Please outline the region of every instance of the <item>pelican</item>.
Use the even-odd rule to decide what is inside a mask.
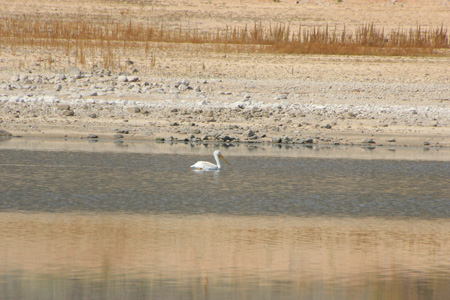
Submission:
[[[212,170],[220,170],[221,168],[221,164],[219,158],[221,159],[229,165],[231,164],[222,156],[222,155],[219,150],[215,150],[213,154],[216,162],[216,165],[212,163],[204,161],[199,161],[194,164],[195,165],[190,166],[190,169],[205,170],[205,171]]]

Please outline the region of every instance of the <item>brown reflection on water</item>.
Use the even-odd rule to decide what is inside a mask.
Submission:
[[[315,145],[280,145],[249,144],[243,143],[225,147],[221,144],[210,144],[190,143],[188,147],[185,143],[160,143],[145,141],[110,141],[106,140],[95,142],[76,139],[65,140],[61,139],[50,139],[23,138],[15,139],[0,140],[0,150],[4,149],[44,151],[108,152],[125,153],[166,154],[193,155],[211,155],[216,148],[224,148],[227,157],[236,156],[253,156],[296,157],[323,158],[361,159],[404,160],[445,161],[450,161],[450,148],[432,147],[402,147],[386,146],[374,147]]]
[[[235,296],[245,298],[250,292],[242,292],[250,286],[258,286],[258,294],[264,288],[297,291],[303,291],[305,297],[320,290],[325,294],[340,293],[346,295],[346,299],[360,299],[365,295],[385,295],[381,299],[419,299],[424,293],[434,299],[447,299],[450,294],[450,220],[402,220],[334,218],[257,217],[240,217],[211,215],[191,216],[112,214],[0,213],[0,281],[5,285],[15,280],[38,281],[44,276],[53,280],[60,278],[76,278],[87,281],[106,280],[110,278],[121,278],[122,289],[126,289],[123,282],[138,279],[145,282],[168,281],[175,287],[186,289],[196,285],[201,292],[195,297],[206,298],[217,287],[216,296],[233,288]],[[146,289],[156,289],[155,285],[149,284]]]

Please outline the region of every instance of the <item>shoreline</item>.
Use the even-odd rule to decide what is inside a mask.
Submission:
[[[445,162],[450,161],[450,147],[420,146],[378,145],[361,144],[357,145],[298,144],[251,143],[241,142],[225,143],[221,142],[169,141],[161,141],[138,139],[92,139],[82,138],[16,137],[0,138],[0,150],[51,151],[90,152],[105,152],[147,154],[189,155],[198,156],[210,156],[213,150],[221,148],[227,157],[237,156],[293,158],[333,159],[384,160],[425,161],[438,161]]]
[[[328,81],[288,79],[284,78],[269,80],[225,78],[220,79],[172,78],[167,79],[133,75],[103,74],[104,70],[89,73],[73,68],[67,73],[40,74],[36,73],[15,74],[0,83],[0,118],[0,128],[9,132],[14,136],[61,138],[90,138],[136,140],[154,140],[204,142],[231,142],[291,144],[358,145],[419,146],[450,147],[450,102],[444,97],[450,95],[450,85],[418,83],[414,84],[392,84],[384,82]]]

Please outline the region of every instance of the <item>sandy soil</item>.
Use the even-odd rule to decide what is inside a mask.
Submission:
[[[450,57],[382,57],[260,54],[249,51],[218,51],[207,45],[198,46],[158,44],[145,54],[140,49],[124,49],[119,57],[125,69],[121,72],[104,70],[92,58],[82,65],[66,57],[64,50],[47,53],[43,49],[2,47],[0,54],[0,128],[16,136],[82,138],[149,139],[208,141],[226,141],[339,144],[450,146]],[[450,4],[442,1],[399,1],[394,4],[390,1],[298,1],[283,1],[276,3],[269,1],[166,1],[162,2],[104,1],[60,1],[48,0],[40,2],[22,0],[13,2],[0,0],[2,15],[20,14],[35,18],[109,18],[124,21],[131,19],[158,24],[162,20],[169,26],[187,26],[201,29],[250,24],[256,21],[289,23],[310,26],[327,24],[352,28],[369,21],[385,29],[420,25],[431,28],[450,25]],[[50,54],[54,62],[50,66],[44,62]],[[124,64],[128,60],[134,64]]]

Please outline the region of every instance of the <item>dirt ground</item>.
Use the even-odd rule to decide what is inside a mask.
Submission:
[[[117,55],[125,70],[110,73],[97,67],[95,59],[90,59],[84,64],[77,63],[61,50],[2,46],[0,52],[0,128],[16,136],[82,138],[90,137],[125,139],[157,139],[209,141],[213,140],[259,142],[400,145],[450,147],[450,56],[418,57],[388,57],[366,56],[287,55],[263,54],[248,50],[230,49],[223,52],[209,45],[159,44],[153,44],[147,54],[141,49],[123,49]],[[99,1],[95,0],[73,1],[0,1],[0,13],[3,17],[15,15],[30,19],[107,19],[126,22],[130,20],[170,27],[197,28],[201,30],[222,29],[226,26],[251,26],[256,22],[267,24],[291,24],[292,28],[329,25],[350,30],[367,23],[389,30],[399,28],[433,28],[450,26],[450,1],[284,1],[277,2],[269,1]],[[51,66],[45,63],[50,54],[53,61]]]

